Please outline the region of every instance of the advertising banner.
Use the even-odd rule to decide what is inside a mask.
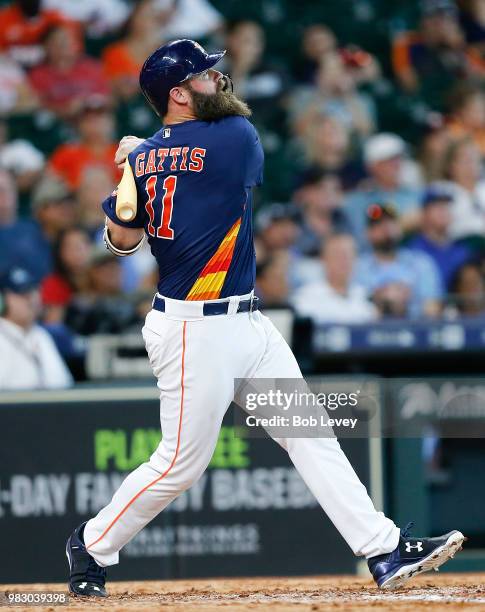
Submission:
[[[66,577],[65,541],[73,528],[96,513],[108,502],[126,474],[148,459],[160,441],[159,404],[155,387],[128,388],[90,388],[58,392],[42,392],[4,395],[0,399],[0,533],[3,554],[0,569],[0,582],[63,581]],[[213,458],[207,471],[193,487],[177,499],[122,550],[119,565],[109,569],[110,579],[152,579],[186,577],[332,573],[354,572],[356,561],[350,550],[324,514],[281,448],[269,438],[248,438],[235,422],[232,406],[226,415]],[[369,441],[364,438],[343,440],[342,445],[364,483],[369,484]]]

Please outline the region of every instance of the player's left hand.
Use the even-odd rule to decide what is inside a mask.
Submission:
[[[145,140],[135,136],[129,135],[123,137],[120,142],[117,150],[115,154],[115,163],[120,170],[122,170],[125,162],[128,155],[141,144]]]

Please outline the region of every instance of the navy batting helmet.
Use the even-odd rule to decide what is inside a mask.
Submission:
[[[225,55],[226,51],[217,52],[210,54],[205,51],[203,47],[193,40],[182,39],[173,41],[159,48],[147,58],[141,70],[139,80],[142,91],[147,100],[159,116],[163,117],[167,112],[169,93],[172,88],[197,75],[211,68]]]

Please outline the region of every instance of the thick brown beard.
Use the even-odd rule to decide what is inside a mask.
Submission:
[[[237,116],[250,117],[252,113],[250,109],[246,103],[238,98],[235,94],[228,90],[220,89],[214,94],[203,94],[194,90],[188,82],[187,87],[192,94],[193,111],[198,120],[205,121],[215,121],[228,116]]]

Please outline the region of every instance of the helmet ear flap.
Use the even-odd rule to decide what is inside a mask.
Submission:
[[[173,87],[184,82],[191,78],[192,74],[187,74],[187,67],[181,63],[177,63],[170,66],[170,68],[165,70],[165,78],[170,79],[173,83]]]

